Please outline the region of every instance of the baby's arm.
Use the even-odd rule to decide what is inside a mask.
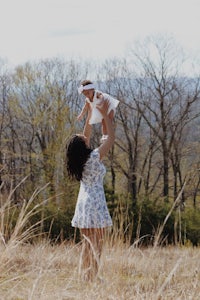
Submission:
[[[88,110],[89,108],[89,103],[86,101],[82,109],[80,114],[77,116],[77,120],[80,121],[81,121],[84,116]]]

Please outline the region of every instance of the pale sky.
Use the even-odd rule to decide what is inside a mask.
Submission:
[[[200,0],[106,0],[0,0],[0,58],[7,59],[9,63],[16,65],[28,61],[59,56],[67,58],[83,58],[101,59],[124,56],[129,46],[136,40],[141,40],[150,35],[160,33],[173,35],[177,41],[183,48],[192,53],[200,53]]]

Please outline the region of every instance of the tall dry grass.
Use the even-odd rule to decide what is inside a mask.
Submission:
[[[123,241],[123,235],[119,228],[115,228],[112,236],[108,235],[106,239],[100,264],[99,275],[94,281],[90,282],[83,281],[79,275],[80,265],[81,243],[77,244],[67,242],[59,245],[52,245],[49,241],[42,239],[34,243],[29,243],[29,238],[34,236],[34,230],[37,226],[27,227],[29,218],[40,208],[38,204],[33,205],[35,197],[39,191],[36,191],[30,199],[22,205],[20,214],[15,227],[10,234],[9,239],[4,238],[8,225],[5,221],[5,215],[9,212],[11,204],[10,199],[2,205],[0,212],[1,216],[0,261],[0,299],[5,300],[42,300],[87,299],[94,300],[103,299],[107,300],[130,299],[146,299],[151,300],[168,299],[179,300],[199,299],[200,291],[200,248],[184,247],[160,247],[158,243],[161,233],[159,229],[158,236],[153,247],[140,248],[137,242],[131,246]]]
[[[174,299],[179,300],[199,299],[200,291],[200,251],[196,248],[169,247],[161,248],[149,248],[141,249],[127,246],[119,241],[111,247],[106,243],[101,261],[100,269],[98,278],[92,282],[88,282],[82,281],[78,275],[79,260],[81,249],[80,245],[69,244],[55,245],[50,245],[47,241],[43,241],[34,245],[28,244],[22,244],[15,248],[15,252],[11,247],[0,261],[1,266],[0,279],[0,299],[10,300],[29,299],[57,300],[66,299],[131,299]],[[4,250],[1,246],[1,255]]]

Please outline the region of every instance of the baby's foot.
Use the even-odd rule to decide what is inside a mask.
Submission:
[[[108,135],[102,135],[102,137],[100,141],[102,144],[106,139],[107,141]]]

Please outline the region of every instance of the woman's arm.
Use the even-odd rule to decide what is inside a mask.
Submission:
[[[107,139],[99,146],[100,159],[102,159],[109,151],[113,145],[115,140],[114,127],[112,122],[107,114],[109,107],[109,102],[106,100],[104,101],[98,105],[97,104],[97,109],[102,113],[105,123],[107,131],[107,135],[108,135]]]
[[[88,147],[90,144],[91,131],[92,127],[89,123],[89,121],[91,117],[91,108],[89,104],[88,105],[88,113],[86,121],[84,127],[83,131],[83,135],[86,137],[87,141],[86,143]]]

